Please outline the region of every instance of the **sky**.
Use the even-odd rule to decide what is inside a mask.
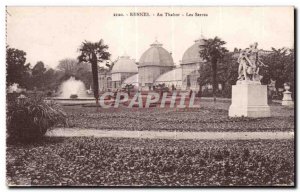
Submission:
[[[79,55],[78,48],[84,40],[95,42],[103,39],[105,44],[109,45],[109,50],[112,61],[125,54],[138,61],[140,57],[150,46],[156,39],[163,44],[164,48],[172,53],[175,64],[179,64],[185,51],[202,35],[207,38],[212,38],[216,36],[227,42],[226,47],[231,51],[235,48],[245,48],[254,42],[258,42],[258,48],[269,50],[273,47],[278,48],[285,47],[294,48],[294,13],[293,7],[7,7],[7,44],[11,47],[23,50],[27,53],[27,60],[31,65],[35,65],[37,61],[42,61],[48,66],[54,68],[58,65],[59,61],[66,58],[75,58]],[[146,12],[151,15],[147,17],[137,16],[126,16],[133,12]],[[196,13],[205,14],[208,16],[186,16],[186,14],[194,14]],[[165,14],[179,13],[182,16],[165,16]],[[124,16],[113,16],[114,13],[124,14]],[[158,12],[164,15],[164,16],[157,16]]]

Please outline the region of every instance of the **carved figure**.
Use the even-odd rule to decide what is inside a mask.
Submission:
[[[260,76],[259,73],[259,69],[261,66],[265,66],[259,59],[258,54],[257,43],[253,43],[255,44],[250,45],[250,47],[243,50],[241,52],[238,59],[239,66],[238,71],[239,76],[238,77],[238,81],[251,81],[260,83],[260,81],[262,78],[261,74]]]

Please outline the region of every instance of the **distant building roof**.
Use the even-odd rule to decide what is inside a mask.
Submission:
[[[183,57],[181,63],[182,64],[186,64],[195,63],[199,62],[204,61],[203,58],[200,57],[200,52],[199,54],[200,49],[200,45],[204,45],[205,42],[204,41],[205,37],[203,36],[201,36],[198,40],[194,41],[196,42],[184,52]]]
[[[163,74],[156,79],[155,84],[160,84],[164,83],[169,86],[173,85],[172,84],[176,85],[181,84],[182,78],[182,68],[178,68],[174,69]]]
[[[138,87],[138,74],[134,74],[136,75],[133,75],[124,80],[122,84],[122,87],[126,85],[126,84],[130,84],[136,86],[134,87]]]
[[[174,64],[173,59],[171,55],[167,50],[162,47],[162,44],[157,41],[154,42],[154,43],[150,45],[151,47],[143,53],[139,61],[139,67],[148,66],[174,66]]]
[[[135,60],[129,58],[131,57],[125,55],[120,57],[119,58],[115,64],[114,65],[112,69],[111,73],[125,73],[123,72],[132,73],[137,73],[138,71],[137,64],[136,66]]]

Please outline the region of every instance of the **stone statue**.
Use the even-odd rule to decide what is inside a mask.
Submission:
[[[263,77],[259,74],[259,70],[261,66],[266,66],[259,60],[259,56],[257,47],[257,43],[254,43],[240,53],[238,60],[239,66],[238,70],[239,76],[236,85],[232,85],[232,94],[231,104],[229,110],[229,117],[250,117],[254,118],[263,117],[270,117],[271,115],[270,108],[268,102],[267,85],[262,85],[260,81]]]
[[[258,47],[258,43],[253,43],[255,44],[250,45],[250,47],[243,50],[241,52],[238,59],[239,66],[238,71],[239,76],[238,77],[238,81],[237,83],[239,84],[243,82],[251,83],[260,84],[260,79],[261,81],[262,77],[263,76],[259,75],[259,67],[264,66],[265,66],[259,59],[257,45]]]

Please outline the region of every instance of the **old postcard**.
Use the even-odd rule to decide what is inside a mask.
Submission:
[[[295,187],[295,177],[294,133],[295,127],[295,70],[294,7],[184,7],[178,6],[150,7],[25,7],[7,6],[6,13],[6,103],[7,115],[6,182],[9,187],[30,186],[80,186],[183,187],[239,187],[244,186]]]

